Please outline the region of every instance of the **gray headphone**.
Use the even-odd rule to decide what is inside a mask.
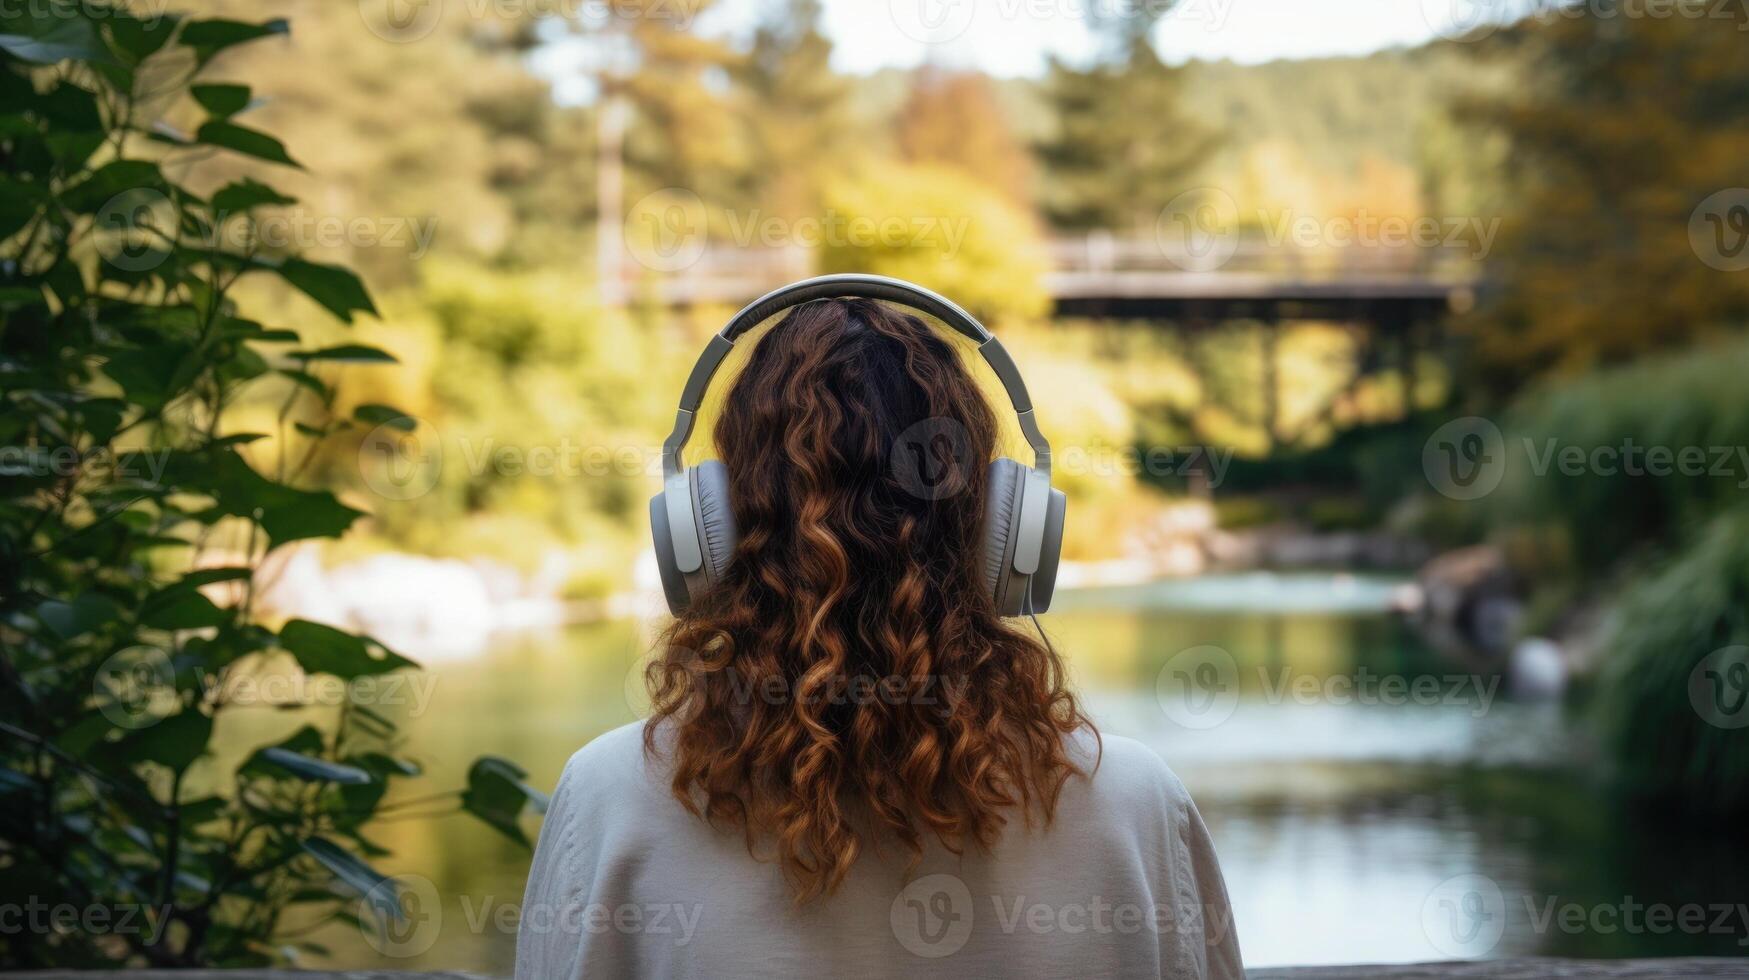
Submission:
[[[727,469],[719,460],[685,468],[680,455],[711,377],[742,334],[780,311],[818,299],[853,297],[888,301],[928,313],[974,341],[1008,393],[1024,435],[1035,456],[1032,468],[1005,457],[990,462],[983,537],[986,584],[1001,615],[1012,616],[1048,611],[1060,558],[1066,497],[1050,485],[1051,451],[1035,420],[1026,387],[1013,360],[997,339],[964,309],[936,293],[902,280],[862,273],[816,277],[779,288],[747,305],[711,340],[690,373],[682,393],[676,423],[663,448],[664,489],[650,500],[650,514],[655,553],[669,609],[677,615],[724,575],[738,539],[731,507]]]

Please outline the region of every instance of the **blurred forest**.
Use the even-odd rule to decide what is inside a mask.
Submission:
[[[941,290],[988,320],[1023,369],[1060,462],[1052,478],[1074,501],[1064,551],[1078,571],[1115,567],[1133,581],[1184,571],[1157,561],[1173,534],[1282,531],[1300,542],[1389,537],[1421,549],[1391,566],[1435,594],[1441,560],[1456,554],[1513,603],[1501,644],[1460,669],[1504,673],[1527,641],[1553,646],[1561,685],[1597,722],[1611,779],[1665,818],[1694,813],[1740,831],[1749,793],[1749,402],[1740,379],[1749,371],[1749,16],[1741,5],[1663,18],[1607,0],[1412,48],[1302,62],[1166,64],[1156,53],[1160,11],[1095,20],[1096,56],[1005,79],[943,61],[860,76],[835,72],[818,0],[766,0],[758,22],[727,28],[710,0],[657,9],[640,0],[560,5],[428,0],[402,21],[369,4],[282,0],[265,16],[249,0],[202,0],[199,19],[106,23],[57,0],[28,15],[0,8],[0,72],[19,107],[0,108],[0,392],[11,433],[0,557],[1,642],[26,637],[36,670],[90,716],[88,676],[116,637],[138,634],[225,670],[241,656],[294,652],[299,670],[353,679],[411,665],[364,634],[406,626],[436,650],[460,622],[492,631],[625,616],[649,551],[646,506],[685,371],[738,303],[726,294],[670,303],[674,286],[729,278],[756,262],[789,278],[849,269],[900,276]],[[1365,322],[1075,319],[1054,314],[1048,277],[1068,263],[1175,262],[1159,225],[1187,197],[1216,204],[1240,273],[1419,275],[1453,291],[1448,315],[1393,347]],[[127,768],[167,764],[178,782],[214,733],[193,685],[168,724],[125,738],[97,719],[78,751]],[[269,780],[320,779],[380,793],[412,768],[391,757],[342,755],[345,725],[327,741],[300,733],[250,770]],[[485,758],[452,796],[515,843],[540,797],[513,763]],[[177,208],[167,265],[133,269],[103,248],[107,233],[153,231],[120,203],[144,189]],[[81,469],[97,450],[189,447],[215,455],[139,482],[160,512],[142,517],[132,482]],[[1428,463],[1439,432],[1456,423],[1494,466],[1499,492],[1452,494]],[[1587,462],[1634,447],[1702,452],[1705,470],[1638,474]],[[1430,222],[1441,242],[1393,248],[1345,245],[1330,228]],[[1138,472],[1135,453],[1220,457],[1221,468]],[[172,820],[153,890],[175,897],[179,835]],[[304,842],[305,858],[374,888],[336,849]],[[251,962],[283,956],[255,946],[273,922],[222,938]],[[1733,723],[1695,678],[1736,682]],[[43,735],[21,730],[10,744],[41,769]],[[37,463],[63,449],[81,462],[65,475]],[[1560,450],[1583,464],[1539,469],[1535,454]],[[236,226],[275,237],[205,243]],[[223,867],[233,845],[213,837],[202,852]],[[276,605],[288,579],[307,601]],[[15,670],[8,697],[35,697]],[[233,867],[196,907],[204,917]],[[69,717],[49,705],[41,732]]]
[[[834,72],[815,0],[776,0],[753,31],[713,29],[709,3],[692,19],[471,16],[457,3],[410,40],[342,5],[296,0],[282,8],[297,29],[250,52],[255,124],[306,150],[289,190],[321,213],[427,222],[432,239],[340,249],[381,298],[382,317],[361,330],[402,364],[350,372],[340,390],[343,403],[393,402],[420,419],[413,441],[444,458],[431,490],[386,501],[345,548],[491,557],[527,570],[559,563],[573,598],[612,594],[645,544],[642,503],[681,374],[728,307],[665,308],[660,286],[757,248],[783,255],[795,275],[856,269],[909,277],[953,295],[1001,330],[1036,390],[1053,393],[1042,421],[1056,445],[1093,452],[1200,446],[1236,456],[1229,485],[1212,488],[1217,521],[1234,526],[1293,519],[1322,530],[1388,528],[1445,549],[1486,542],[1505,551],[1531,596],[1526,630],[1560,631],[1660,601],[1633,595],[1642,572],[1679,567],[1710,528],[1733,528],[1742,493],[1711,481],[1507,479],[1504,492],[1473,504],[1433,493],[1420,451],[1437,425],[1462,414],[1498,420],[1512,438],[1540,432],[1605,446],[1619,433],[1574,421],[1609,417],[1656,443],[1749,444],[1749,409],[1727,382],[1749,368],[1749,348],[1732,341],[1749,315],[1749,279],[1733,261],[1749,228],[1741,161],[1749,157],[1749,61],[1740,8],[1709,18],[1636,16],[1613,3],[1369,56],[1260,64],[1162,63],[1148,39],[1164,26],[1145,18],[1100,21],[1101,54],[1087,63],[1052,62],[1039,78],[998,78],[944,64],[851,77]],[[1055,263],[1052,241],[1156,240],[1154,224],[1177,196],[1212,189],[1230,200],[1238,235],[1280,251],[1282,223],[1428,220],[1461,233],[1413,258],[1477,288],[1441,328],[1442,346],[1385,362],[1351,324],[1226,322],[1187,330],[1052,318],[1041,278]],[[1076,506],[1065,548],[1077,560],[1144,552],[1192,482],[1118,466],[1059,473]],[[1620,709],[1610,713],[1627,769],[1655,792],[1717,775],[1690,762],[1731,758],[1709,728],[1647,742]],[[1742,593],[1712,592],[1662,625],[1694,631],[1679,664],[1742,635]],[[495,447],[573,447],[622,454],[588,476],[493,464]],[[1575,645],[1613,649],[1618,666],[1660,655],[1668,636],[1604,628]],[[360,494],[362,457],[346,446],[317,455],[322,478]],[[851,222],[899,217],[928,230],[895,242],[854,240]],[[1353,258],[1323,241],[1290,256],[1301,271]],[[1602,703],[1640,703],[1628,679],[1650,676],[1619,668]],[[217,159],[196,183],[236,177]],[[273,403],[235,408],[239,428]],[[294,317],[295,295],[262,295]]]
[[[1451,44],[1362,58],[1267,64],[1161,64],[1146,40],[1146,24],[1108,24],[1107,56],[1089,65],[1054,64],[1041,79],[997,79],[945,66],[844,77],[832,70],[815,2],[770,3],[764,23],[745,38],[711,35],[707,11],[684,28],[655,20],[473,19],[457,6],[414,42],[384,40],[350,7],[298,1],[282,10],[296,29],[249,54],[246,68],[261,96],[251,122],[298,148],[305,170],[283,180],[304,211],[410,223],[431,233],[327,250],[362,271],[385,315],[364,330],[402,365],[349,374],[342,397],[403,405],[447,446],[554,446],[584,438],[597,447],[656,446],[679,374],[728,309],[699,306],[679,321],[640,297],[667,272],[638,263],[647,212],[677,194],[714,247],[735,250],[761,222],[899,216],[939,217],[944,231],[891,248],[797,233],[796,275],[861,268],[907,277],[941,288],[997,323],[1042,387],[1082,393],[1050,414],[1053,439],[1082,446],[1219,445],[1260,456],[1277,445],[1319,446],[1345,426],[1401,417],[1405,398],[1392,384],[1353,376],[1359,345],[1340,324],[1291,327],[1280,344],[1282,434],[1263,432],[1255,357],[1262,335],[1250,324],[1231,324],[1197,339],[1046,318],[1047,240],[1097,229],[1151,240],[1160,206],[1184,189],[1214,185],[1232,196],[1245,223],[1285,214],[1313,217],[1471,215],[1498,196],[1493,171],[1448,110],[1459,96],[1501,88],[1511,71]],[[452,555],[490,555],[532,568],[551,547],[585,542],[604,576],[640,547],[644,474],[618,472],[585,480],[500,474],[447,464],[433,493],[376,510],[370,544]],[[1100,558],[1113,529],[1147,518],[1163,500],[1125,474],[1069,475],[1080,502],[1070,552]],[[603,138],[624,141],[614,179],[626,240],[617,288],[603,288],[598,224]],[[335,482],[357,486],[355,459],[342,450],[320,460]],[[234,178],[230,162],[216,159],[188,178],[197,188]],[[584,568],[574,587],[585,594],[607,583]],[[1434,366],[1423,402],[1449,389]]]

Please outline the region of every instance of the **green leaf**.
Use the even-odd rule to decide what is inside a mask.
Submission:
[[[331,395],[327,385],[318,378],[304,371],[298,370],[281,370],[280,373],[298,385],[307,389],[314,393],[325,403],[330,399]]]
[[[376,404],[365,404],[357,407],[353,414],[354,419],[366,424],[376,426],[388,426],[397,430],[407,432],[413,431],[417,425],[416,420],[400,410],[386,405]]]
[[[398,729],[397,725],[369,706],[362,703],[355,703],[352,707],[354,712],[352,720],[378,737],[391,740]],[[402,760],[394,760],[399,765],[409,767],[403,775],[415,775],[420,771],[413,764]],[[372,767],[372,771],[383,772],[379,768]]]
[[[130,400],[149,410],[160,407],[192,379],[198,368],[191,345],[163,342],[140,348],[115,349],[108,352],[102,371],[123,388]]]
[[[238,566],[204,568],[189,572],[169,588],[193,589],[216,583],[249,579],[253,574],[253,568]]]
[[[290,356],[305,361],[328,361],[354,363],[397,363],[396,359],[390,354],[377,348],[364,345],[342,345],[309,352],[295,352]]]
[[[180,20],[176,14],[158,13],[139,19],[120,10],[108,10],[110,35],[116,47],[127,55],[136,64],[160,50],[173,34]]]
[[[0,21],[0,50],[26,61],[41,64],[53,64],[66,60],[76,60],[97,63],[113,62],[113,58],[99,36],[92,21],[83,17],[66,16],[64,12],[47,11],[37,16],[8,16]]]
[[[278,139],[255,130],[222,120],[211,120],[201,125],[196,133],[196,141],[201,144],[223,148],[249,156],[302,169],[300,165],[290,157],[283,144]]]
[[[378,752],[366,752],[350,760],[380,776],[400,776],[411,777],[418,776],[422,770],[413,763]],[[364,710],[364,706],[354,706],[360,710]]]
[[[288,205],[295,203],[295,199],[281,194],[271,187],[248,178],[244,178],[221,189],[213,195],[211,205],[221,216],[244,212],[259,206]]]
[[[94,92],[71,81],[61,81],[47,92],[35,97],[32,105],[33,113],[46,123],[50,133],[102,133],[105,129],[103,115]]]
[[[203,448],[227,448],[242,445],[247,445],[267,437],[265,433],[241,432],[219,437],[207,442]]]
[[[306,620],[294,619],[285,624],[279,635],[280,645],[293,655],[304,670],[314,673],[324,673],[346,680],[375,675],[417,666],[413,661],[394,653],[375,640]]]
[[[163,463],[164,484],[213,496],[217,514],[249,518],[258,522],[269,535],[273,547],[305,538],[339,536],[363,513],[340,503],[329,490],[304,490],[265,479],[232,449],[218,448],[209,451],[173,455]]]
[[[221,816],[228,804],[226,799],[216,796],[210,796],[183,803],[179,808],[182,821],[185,826],[197,826],[214,820]]]
[[[271,539],[274,547],[293,541],[321,537],[339,537],[363,512],[340,503],[334,495],[326,491],[293,491],[299,496],[266,509],[259,518],[259,522]]]
[[[373,776],[363,769],[322,759],[280,747],[271,747],[261,750],[262,758],[305,780],[329,782],[344,785],[364,785],[374,782]]]
[[[251,89],[248,85],[222,83],[198,84],[190,86],[190,93],[198,103],[216,118],[225,119],[240,112],[248,106],[251,98]]]
[[[186,708],[182,712],[164,719],[149,727],[133,732],[121,742],[121,757],[130,762],[151,762],[164,765],[176,773],[183,772],[204,753],[212,733],[213,723],[210,717],[193,708]]]
[[[128,404],[120,399],[108,398],[91,398],[83,401],[78,405],[77,414],[79,425],[98,443],[107,443],[120,425],[122,417],[128,410]]]
[[[531,806],[537,812],[544,812],[549,802],[547,795],[536,790],[525,782],[526,772],[510,761],[497,757],[486,756],[477,760],[469,770],[467,789],[462,794],[462,808],[525,847],[530,843],[520,825],[519,818],[525,807]]]
[[[377,313],[368,292],[356,274],[342,267],[289,258],[275,266],[267,266],[271,271],[275,271],[288,283],[321,305],[339,319],[351,323],[353,311]]]
[[[139,160],[114,160],[94,171],[84,180],[64,190],[60,196],[62,203],[77,214],[94,214],[122,195],[131,192],[142,192],[141,203],[146,203],[149,195],[157,194],[166,198],[168,187],[156,163]]]
[[[399,922],[404,916],[400,905],[398,892],[393,889],[383,889],[378,887],[391,880],[337,843],[324,837],[314,837],[299,842],[301,849],[327,868],[346,887],[369,900],[376,913]]]
[[[202,65],[219,52],[234,46],[267,37],[289,34],[289,26],[284,19],[276,19],[257,24],[225,19],[207,19],[188,23],[179,37],[179,43],[196,50],[198,60]]]
[[[217,626],[229,620],[232,612],[220,608],[199,591],[174,586],[149,598],[142,606],[140,617],[142,625],[152,628],[170,630],[196,629]]]
[[[33,185],[18,181],[0,174],[0,240],[4,240],[23,228],[36,216],[42,205],[42,197]]]
[[[53,600],[43,602],[36,607],[35,615],[45,626],[64,640],[70,640],[87,633],[117,619],[121,613],[115,603],[102,595],[87,593],[75,598],[71,603]]]

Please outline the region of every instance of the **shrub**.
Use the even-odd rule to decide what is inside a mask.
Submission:
[[[1743,377],[1749,370],[1749,342],[1737,340],[1549,385],[1523,398],[1511,412],[1507,426],[1506,515],[1545,520],[1563,527],[1583,568],[1600,569],[1634,546],[1677,540],[1688,528],[1738,499],[1748,478],[1738,447],[1749,446],[1749,399],[1744,398]],[[1604,474],[1589,464],[1565,468],[1551,454],[1577,449],[1588,462],[1596,455],[1617,472]],[[1674,453],[1699,454],[1700,471],[1685,474],[1676,467]],[[1656,473],[1647,464],[1647,450],[1672,453]],[[1640,474],[1626,472],[1622,450],[1638,454]]]
[[[1688,547],[1654,574],[1626,588],[1615,613],[1592,708],[1596,722],[1616,764],[1621,785],[1633,795],[1675,809],[1721,819],[1749,815],[1749,727],[1731,727],[1749,720],[1749,706],[1741,702],[1749,693],[1749,509],[1737,508],[1712,519]]]
[[[203,198],[167,176],[188,157],[218,153],[295,167],[280,142],[235,120],[253,99],[245,84],[190,82],[224,49],[285,33],[285,23],[138,16],[95,2],[46,2],[0,11],[0,574],[0,889],[9,899],[103,913],[107,928],[68,931],[31,924],[0,933],[0,967],[253,965],[294,957],[300,946],[288,927],[357,915],[393,920],[402,914],[398,885],[367,863],[384,852],[366,837],[393,784],[417,776],[382,698],[373,707],[358,686],[416,666],[368,637],[297,619],[274,627],[253,615],[257,566],[288,543],[339,536],[362,514],[323,489],[301,486],[299,460],[342,428],[406,421],[394,408],[367,403],[338,418],[328,368],[390,358],[360,343],[307,349],[297,331],[244,318],[231,294],[240,279],[276,278],[345,323],[374,305],[351,271],[253,248],[258,209],[292,203],[265,183],[244,177]],[[343,692],[285,741],[246,747],[215,739],[216,727],[246,704],[277,704],[261,681]],[[480,759],[463,793],[441,794],[515,839],[524,805],[542,802],[508,761]],[[272,433],[227,431],[227,408],[246,392],[274,391],[281,407]],[[190,136],[160,125],[152,110],[167,105],[200,119]]]

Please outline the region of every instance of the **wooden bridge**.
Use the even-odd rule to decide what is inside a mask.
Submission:
[[[1236,241],[1229,256],[1217,264],[1151,240],[1092,235],[1054,240],[1048,245],[1052,268],[1042,280],[1060,317],[1172,321],[1187,327],[1233,320],[1280,321],[1319,320],[1363,324],[1383,333],[1405,332],[1471,306],[1478,286],[1476,264],[1447,248],[1363,247],[1308,249],[1256,239]],[[673,306],[708,304],[738,306],[777,286],[813,274],[810,252],[802,249],[711,248],[685,268],[662,279],[656,288],[662,301]]]
[[[1414,246],[1309,248],[1254,237],[1232,241],[1217,254],[1191,255],[1152,239],[1097,234],[1049,242],[1051,270],[1042,278],[1058,317],[1114,320],[1193,334],[1233,321],[1275,327],[1308,319],[1341,325],[1355,338],[1355,368],[1349,383],[1312,414],[1319,418],[1362,381],[1388,372],[1399,376],[1411,402],[1417,390],[1421,352],[1444,348],[1447,315],[1470,309],[1480,288],[1479,265],[1462,249]],[[707,248],[692,262],[656,282],[657,295],[669,306],[740,306],[775,287],[815,274],[809,249]],[[1279,329],[1262,330],[1259,357],[1264,404],[1259,422],[1271,446],[1294,441],[1299,433],[1284,431],[1277,379]]]

